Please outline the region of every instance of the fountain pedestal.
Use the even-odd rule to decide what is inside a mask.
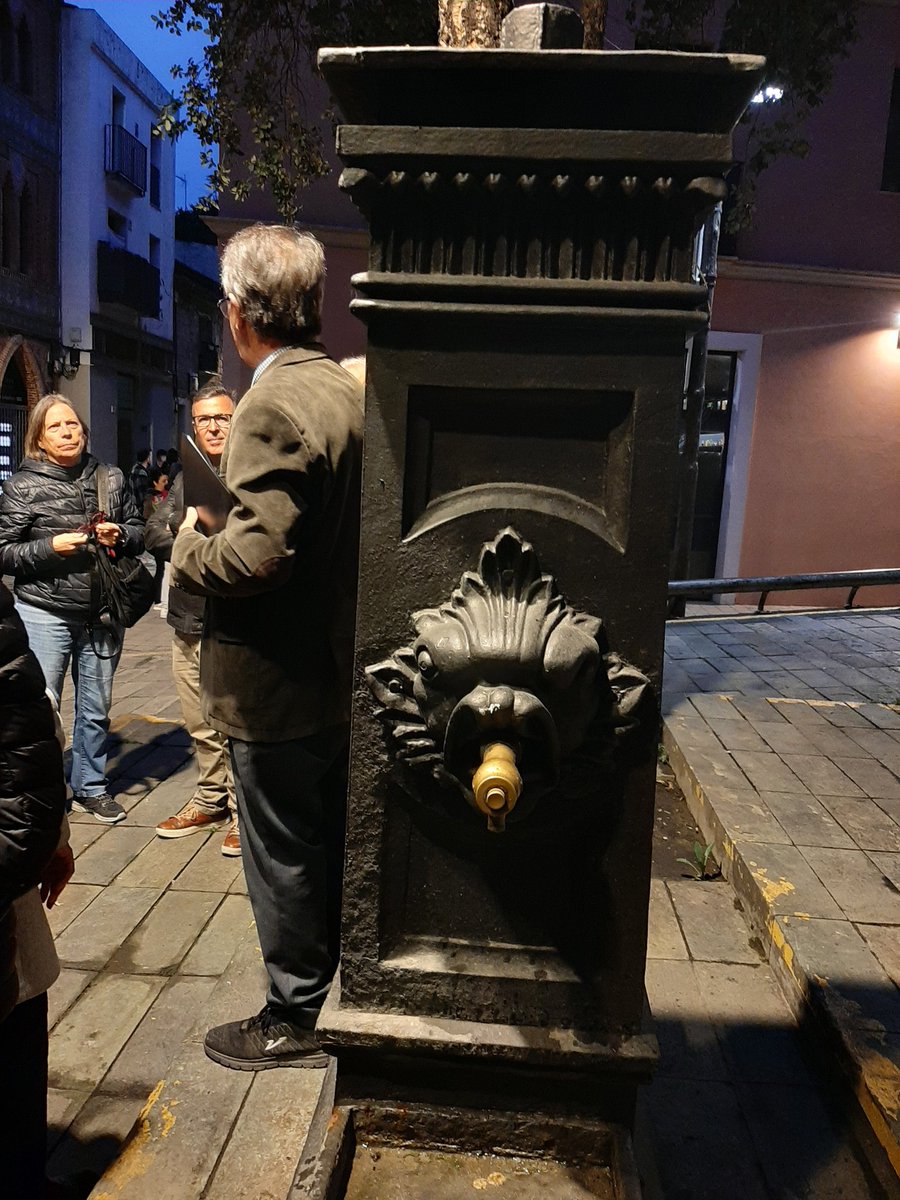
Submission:
[[[319,61],[347,122],[337,130],[342,185],[370,220],[370,268],[356,279],[353,309],[368,325],[364,495],[341,970],[317,1029],[335,1061],[291,1196],[456,1197],[452,1181],[502,1176],[507,1200],[539,1194],[539,1171],[560,1170],[553,1195],[619,1197],[640,1195],[628,1143],[637,1089],[651,1075],[658,1051],[646,1020],[644,975],[660,677],[686,344],[707,320],[705,287],[695,272],[695,234],[725,189],[733,126],[758,85],[762,60],[718,55],[386,48],[323,50]],[[521,778],[516,797],[472,780],[493,744]]]

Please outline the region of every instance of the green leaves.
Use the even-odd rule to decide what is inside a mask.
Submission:
[[[722,873],[716,863],[712,860],[712,867],[709,866],[714,848],[713,844],[703,845],[699,842],[695,841],[693,845],[693,860],[680,857],[675,861],[688,867],[693,878],[699,881],[708,881],[718,878]]]
[[[325,109],[329,100],[314,66],[318,49],[324,45],[436,43],[436,0],[391,0],[390,5],[373,5],[370,0],[344,0],[343,4],[318,0],[175,0],[153,17],[155,24],[177,35],[187,31],[205,34],[208,40],[202,56],[171,72],[181,86],[178,103],[161,113],[156,129],[173,138],[192,128],[205,150],[210,200],[225,192],[243,200],[254,187],[269,190],[284,221],[292,221],[301,207],[302,189],[331,170],[325,155],[325,136],[330,137],[331,123]]]
[[[733,192],[726,225],[731,233],[752,226],[758,177],[780,157],[805,157],[811,149],[803,131],[811,111],[822,103],[831,88],[838,63],[847,56],[858,34],[859,0],[732,0],[726,5],[717,5],[714,0],[627,0],[626,17],[640,45],[660,49],[692,49],[763,55],[768,62],[763,88],[771,84],[784,90],[780,102],[752,105],[745,116],[746,154],[740,180]]]
[[[244,198],[252,187],[269,190],[285,220],[292,220],[300,209],[303,188],[331,170],[324,151],[332,127],[327,95],[315,67],[316,52],[324,45],[437,44],[437,0],[393,0],[387,5],[367,0],[173,0],[152,19],[174,35],[199,31],[209,40],[201,57],[171,70],[180,87],[178,102],[160,115],[158,131],[173,138],[192,128],[209,152],[211,196],[223,191]],[[835,69],[857,35],[857,0],[670,0],[625,0],[625,12],[639,47],[715,50],[763,54],[769,63],[765,82],[785,89],[778,103],[754,105],[745,119],[747,151],[728,224],[732,231],[752,223],[757,178],[777,157],[806,155],[810,147],[803,130],[810,112],[821,103],[833,83]],[[607,5],[605,0],[582,0],[593,41],[602,27]],[[212,149],[219,148],[218,166],[213,161]]]

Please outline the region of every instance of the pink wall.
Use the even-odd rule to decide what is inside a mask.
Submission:
[[[728,278],[727,269],[716,291],[714,328],[764,335],[754,419],[740,573],[745,576],[900,566],[900,354],[896,321],[900,308],[900,278],[894,288],[853,286],[770,279]],[[781,603],[834,604],[837,593],[807,592],[781,596]],[[864,590],[858,600],[865,605],[897,604],[898,588]]]

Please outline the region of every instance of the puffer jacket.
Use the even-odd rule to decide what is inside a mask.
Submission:
[[[145,535],[145,545],[158,559],[166,561],[170,560],[175,534],[184,517],[184,475],[182,471],[175,479],[165,500],[160,503],[147,520]],[[190,594],[173,583],[169,590],[167,606],[167,620],[169,625],[182,635],[193,637],[202,636],[206,602],[203,597]]]
[[[86,523],[98,511],[97,459],[86,453],[77,467],[66,467],[25,458],[18,472],[3,484],[0,500],[0,574],[14,575],[16,596],[25,603],[65,616],[88,618],[97,614],[99,597],[96,571],[91,571],[92,556],[88,550],[64,556],[52,550],[52,538]],[[121,469],[109,467],[109,519],[121,525],[124,540],[117,549],[126,556],[138,556],[143,550],[143,519]]]
[[[0,1021],[10,1012],[17,999],[17,980],[15,968],[15,924],[12,903],[39,882],[43,869],[58,845],[66,798],[61,747],[57,739],[53,711],[46,695],[43,673],[28,644],[24,626],[14,608],[11,592],[0,582]]]

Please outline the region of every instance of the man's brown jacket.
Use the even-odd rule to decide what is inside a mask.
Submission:
[[[358,384],[315,343],[286,351],[268,367],[238,405],[220,469],[235,504],[222,531],[208,538],[191,529],[178,534],[172,553],[173,582],[191,592],[209,597],[201,653],[201,684],[206,718],[214,729],[244,741],[280,741],[305,736],[349,720],[357,574],[362,415]]]

